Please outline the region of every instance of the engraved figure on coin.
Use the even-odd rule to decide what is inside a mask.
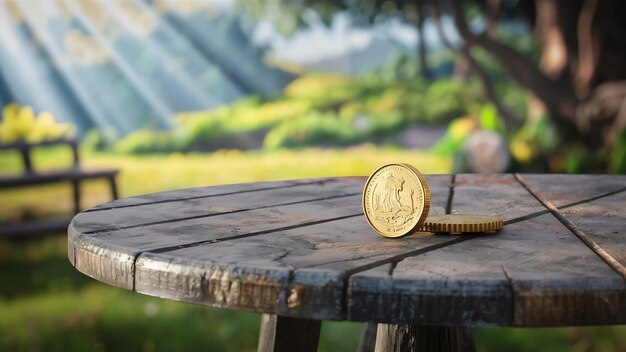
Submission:
[[[413,196],[414,192],[412,189],[409,196],[410,200],[404,203],[410,202],[410,205],[403,205],[402,201],[405,181],[403,178],[394,176],[392,173],[384,180],[384,189],[382,193],[382,197],[375,196],[375,203],[373,207],[376,211],[376,219],[394,228],[405,224],[412,219],[412,215],[415,213]]]
[[[392,174],[387,177],[385,184],[385,192],[382,199],[381,206],[384,212],[391,212],[395,209],[403,207],[400,201],[400,193],[403,189],[404,184],[405,180],[401,178],[397,178]]]

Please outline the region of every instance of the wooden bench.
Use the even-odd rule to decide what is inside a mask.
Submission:
[[[78,146],[76,140],[70,139],[60,139],[35,143],[18,142],[4,144],[0,144],[0,150],[17,150],[20,154],[23,165],[22,173],[0,175],[0,190],[9,188],[24,187],[47,184],[68,182],[72,184],[74,214],[79,213],[81,209],[80,202],[81,198],[80,185],[81,180],[102,178],[108,181],[112,198],[117,199],[118,195],[115,177],[120,169],[110,168],[86,168],[80,165]],[[65,231],[71,218],[56,218],[15,223],[0,224],[0,236],[19,237],[44,233]],[[53,146],[55,145],[65,145],[70,147],[73,159],[70,167],[52,170],[38,171],[34,169],[31,156],[32,149]]]

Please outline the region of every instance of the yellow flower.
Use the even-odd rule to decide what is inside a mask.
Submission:
[[[17,120],[17,117],[19,113],[20,108],[18,104],[14,103],[10,103],[4,107],[2,112],[3,118],[5,122],[9,121],[13,121]]]
[[[518,139],[516,139],[511,142],[510,146],[511,152],[516,160],[523,162],[529,162],[533,155],[533,149],[528,142]]]
[[[32,107],[26,106],[19,109],[19,113],[16,122],[15,120],[14,128],[19,138],[23,138],[27,136],[31,129],[34,125],[35,118],[34,113]]]
[[[449,124],[448,131],[450,136],[455,142],[459,142],[469,135],[472,131],[478,127],[478,125],[474,119],[470,117],[462,117],[453,121]]]
[[[56,123],[54,117],[50,112],[44,111],[39,114],[37,119],[39,123],[46,125],[53,125]]]
[[[9,143],[13,142],[17,139],[17,135],[11,125],[10,125],[5,122],[1,124],[0,125],[0,141],[7,143]]]

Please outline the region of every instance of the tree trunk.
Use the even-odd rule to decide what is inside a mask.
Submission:
[[[420,70],[420,74],[422,78],[427,79],[432,79],[432,72],[429,66],[428,61],[428,50],[425,39],[424,31],[424,27],[425,11],[426,7],[423,0],[416,0],[415,5],[415,10],[416,24],[418,35],[418,40],[419,42],[417,47],[419,60]]]
[[[457,28],[466,45],[470,47],[475,46],[481,48],[497,59],[509,74],[513,78],[522,86],[534,92],[537,97],[545,104],[549,111],[559,122],[572,125],[576,123],[576,111],[579,101],[570,87],[562,83],[554,81],[527,58],[510,47],[495,40],[484,34],[472,34],[465,19],[461,3],[457,1],[453,2],[454,20]]]

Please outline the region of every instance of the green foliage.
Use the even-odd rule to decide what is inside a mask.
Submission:
[[[501,133],[504,131],[504,127],[502,121],[499,117],[496,107],[492,104],[486,104],[480,109],[479,116],[479,120],[480,124],[483,129],[489,130]]]
[[[335,143],[346,144],[355,139],[356,135],[352,132],[349,124],[333,115],[328,114],[311,113],[301,117],[285,121],[281,124],[269,132],[264,141],[264,146],[269,149],[273,149],[281,147],[296,147],[308,144],[321,144],[332,139]]]
[[[83,149],[93,151],[102,151],[107,150],[112,148],[114,143],[118,138],[116,130],[111,129],[95,129],[95,128],[88,131],[83,139],[81,146]]]
[[[503,81],[494,82],[496,93],[500,97],[503,104],[516,114],[519,118],[524,119],[528,114],[528,106],[531,98],[531,94],[516,84]],[[520,121],[518,122],[522,123],[525,121]]]
[[[424,101],[429,103],[425,107],[425,115],[430,118],[434,117],[448,121],[454,118],[466,115],[478,108],[480,104],[485,102],[482,92],[476,81],[463,82],[452,79],[446,80],[439,80],[433,83],[428,89]]]
[[[477,120],[472,117],[464,117],[455,120],[450,123],[445,134],[431,149],[435,154],[442,155],[452,155],[459,152],[463,143],[470,134],[470,133],[478,128]]]
[[[505,43],[510,46],[521,54],[530,59],[537,64],[539,62],[540,54],[540,49],[532,33],[527,33],[521,34],[517,31],[499,30],[497,33],[496,38],[503,43]]]
[[[177,126],[171,131],[140,130],[126,136],[117,142],[113,149],[119,153],[180,152],[213,150],[218,149],[229,139],[234,141],[240,137],[265,139],[257,144],[270,149],[285,147],[326,146],[341,146],[362,143],[378,135],[396,131],[409,123],[440,124],[478,110],[484,101],[477,86],[477,82],[471,81],[463,83],[452,79],[443,79],[433,82],[428,82],[417,79],[401,80],[395,78],[388,81],[375,74],[353,77],[334,74],[313,74],[302,75],[286,87],[282,96],[263,101],[257,97],[249,97],[232,104],[214,110],[182,113],[176,117]],[[91,137],[86,140],[97,149],[104,145],[102,137]]]
[[[155,153],[167,153],[179,150],[179,144],[173,133],[169,131],[145,130],[138,130],[128,135],[117,143],[114,145],[114,151],[122,153],[132,153],[136,154]]]
[[[621,133],[616,139],[612,148],[609,153],[609,171],[613,173],[622,174],[626,174],[626,128]]]

